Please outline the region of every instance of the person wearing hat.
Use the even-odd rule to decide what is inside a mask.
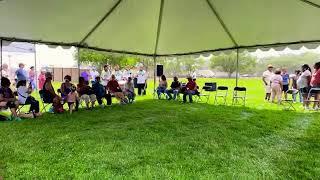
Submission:
[[[266,95],[265,96],[265,100],[269,101],[270,99],[271,94],[271,90],[270,81],[272,76],[274,75],[273,70],[273,66],[270,64],[267,69],[263,74],[262,79],[265,86]]]
[[[186,88],[184,93],[183,96],[183,103],[186,103],[187,100],[186,97],[189,96],[189,102],[191,103],[193,102],[192,97],[193,94],[194,96],[197,92],[197,85],[195,81],[192,80],[194,79],[190,76],[186,79],[188,79],[188,83],[186,84]]]

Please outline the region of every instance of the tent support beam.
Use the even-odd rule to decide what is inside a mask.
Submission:
[[[198,51],[194,51],[181,53],[163,54],[156,54],[157,57],[164,57],[177,56],[192,55],[197,54],[210,53],[229,50],[244,49],[250,49],[269,48],[282,46],[286,46],[300,44],[316,43],[320,45],[320,39],[318,40],[299,41],[287,42],[282,42],[266,44],[259,44],[242,46],[234,47],[230,47],[214,49],[210,49]],[[149,57],[153,57],[154,55],[155,54],[150,54],[137,52],[125,51],[109,49],[100,48],[96,47],[81,45],[78,43],[55,42],[49,41],[38,40],[24,39],[18,38],[0,37],[3,41],[25,42],[32,43],[51,45],[58,46],[71,46],[93,50],[104,52],[117,53],[121,54],[136,55]]]
[[[236,66],[236,87],[238,87],[239,73],[239,49],[237,49],[237,53]]]
[[[34,68],[36,73],[35,74],[35,80],[34,80],[36,83],[35,88],[38,89],[39,89],[38,84],[38,80],[37,65],[37,54],[36,47],[36,43],[33,43],[34,47],[34,58],[35,64]]]
[[[1,79],[2,77],[2,67],[3,69],[2,64],[2,52],[3,48],[2,50],[3,43],[1,38],[0,40],[0,60],[1,66],[1,70],[0,75],[1,73]]]
[[[161,0],[159,15],[158,19],[157,30],[155,41],[155,45],[153,57],[154,63],[154,96],[153,96],[155,99],[156,81],[156,61],[158,48],[159,40],[161,29],[163,15],[164,1],[165,0]]]
[[[101,18],[98,22],[89,32],[80,42],[80,44],[83,44],[98,27],[110,16],[122,1],[123,0],[118,0],[116,4]]]
[[[317,8],[320,8],[320,5],[315,3],[308,0],[299,0],[302,2]]]
[[[224,30],[227,34],[230,39],[236,48],[237,46],[238,48],[238,45],[230,31],[227,27],[226,25],[219,14],[216,10],[212,3],[211,4],[210,0],[206,0],[207,3],[211,10],[214,14],[220,23]]]

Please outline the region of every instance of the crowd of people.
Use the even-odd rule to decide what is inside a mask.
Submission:
[[[176,100],[177,96],[179,93],[183,94],[183,103],[186,103],[187,101],[187,96],[191,104],[193,101],[192,95],[198,95],[200,94],[198,90],[200,88],[199,87],[196,83],[196,79],[191,77],[192,76],[187,77],[188,82],[185,84],[180,83],[177,77],[175,77],[174,76],[173,81],[171,84],[169,89],[168,86],[167,80],[165,75],[161,75],[163,76],[160,76],[159,85],[157,88],[156,92],[159,100],[160,98],[161,100],[161,95],[164,94],[167,98],[169,100]]]
[[[320,90],[315,88],[320,88],[320,62],[318,62],[313,65],[313,71],[308,64],[301,65],[301,69],[295,70],[293,74],[289,75],[286,68],[276,69],[271,65],[268,65],[268,69],[263,73],[262,79],[265,86],[266,93],[265,98],[266,101],[270,101],[275,104],[275,99],[277,99],[277,103],[281,104],[283,97],[286,101],[288,98],[288,93],[291,94],[294,102],[297,102],[299,96],[299,102],[303,103],[304,109],[309,109],[310,102],[310,98],[314,98],[313,102],[314,102],[313,108],[318,110],[320,103],[319,105],[320,95]],[[315,91],[310,91],[312,89]]]
[[[2,76],[1,80],[0,95],[0,107],[3,109],[10,109],[12,114],[8,119],[20,121],[20,117],[17,113],[19,105],[30,105],[29,112],[34,118],[40,116],[40,112],[39,101],[30,95],[34,90],[38,89],[41,97],[44,103],[52,104],[50,111],[57,113],[64,112],[64,104],[68,104],[68,109],[70,113],[79,109],[79,105],[83,103],[86,109],[93,109],[97,101],[101,108],[105,106],[102,100],[106,99],[106,105],[110,105],[112,104],[112,96],[119,100],[120,104],[126,104],[133,103],[136,95],[134,88],[138,88],[138,94],[143,96],[146,92],[146,88],[148,76],[142,65],[137,72],[133,74],[128,66],[124,71],[120,71],[117,65],[112,70],[110,65],[105,65],[101,74],[94,68],[90,71],[86,70],[81,73],[77,85],[71,84],[72,78],[70,75],[66,75],[63,82],[58,90],[56,91],[52,83],[53,79],[52,73],[42,70],[38,76],[38,87],[36,83],[36,73],[33,66],[28,73],[24,68],[24,64],[20,63],[16,75],[15,84],[13,85],[8,77]],[[134,85],[134,79],[136,80]]]

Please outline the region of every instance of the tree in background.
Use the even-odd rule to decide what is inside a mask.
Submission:
[[[237,53],[235,52],[233,52],[229,54],[225,54],[223,53],[217,56],[213,56],[210,64],[211,68],[217,68],[222,71],[228,73],[228,77],[230,78],[233,73],[236,72],[237,68]],[[239,73],[245,73],[243,74],[253,73],[257,64],[257,59],[247,53],[240,53],[239,56]]]
[[[123,55],[117,56],[113,54],[91,50],[85,49],[80,49],[79,55],[79,59],[77,56],[78,56],[78,53],[75,54],[76,58],[78,58],[80,63],[82,64],[91,65],[99,68],[96,69],[101,70],[104,65],[107,64],[112,65],[110,66],[118,65],[122,68],[124,68],[126,66],[135,66],[140,60],[139,58],[128,56]]]
[[[308,64],[311,66],[320,59],[320,55],[312,52],[305,52],[307,53],[297,54],[299,55],[294,54],[280,55],[282,56],[275,57],[271,57],[265,58],[260,60],[259,65],[257,69],[257,71],[263,73],[261,72],[265,71],[266,67],[268,64],[272,64],[274,67],[279,68],[285,67],[287,68],[289,72],[293,73],[294,71],[295,70],[300,69],[303,64]]]

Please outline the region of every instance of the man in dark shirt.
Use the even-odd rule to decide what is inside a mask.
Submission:
[[[185,104],[187,100],[186,99],[187,96],[189,96],[189,102],[191,103],[193,102],[192,97],[192,95],[195,95],[197,91],[197,85],[195,81],[193,81],[192,77],[188,77],[187,80],[188,78],[188,83],[186,85],[186,89],[183,96],[183,101]]]
[[[172,99],[172,93],[173,95],[173,99],[175,100],[177,95],[179,92],[181,87],[181,83],[179,82],[177,77],[172,78],[175,80],[172,82],[170,87],[172,88],[168,90],[166,90],[166,92],[169,98],[167,99],[170,100]]]

